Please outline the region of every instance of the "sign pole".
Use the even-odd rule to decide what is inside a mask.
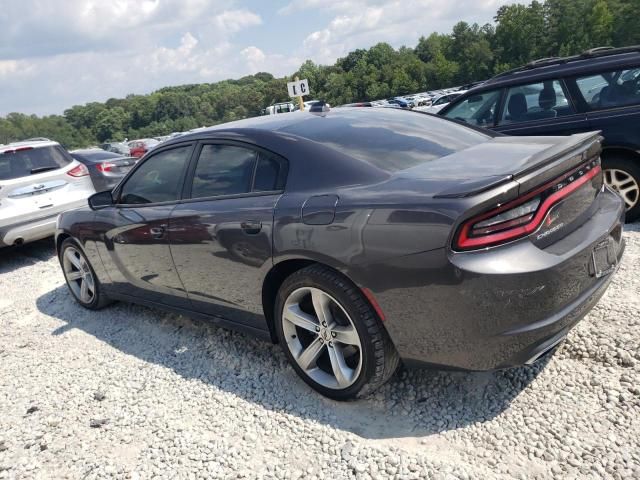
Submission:
[[[302,97],[302,95],[298,97],[300,111],[304,111],[304,105]],[[299,82],[299,78],[297,75],[294,80],[296,81],[294,82]]]

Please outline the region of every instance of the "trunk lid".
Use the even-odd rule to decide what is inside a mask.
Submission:
[[[520,184],[518,195],[546,181],[551,180],[566,171],[583,163],[587,157],[598,156],[600,149],[600,132],[591,132],[564,137],[516,137],[498,136],[488,141],[403,171],[402,175],[433,180],[447,180],[445,189],[435,193],[435,198],[446,198],[469,197],[515,180]]]
[[[103,175],[118,177],[123,176],[130,171],[135,164],[137,159],[133,157],[126,157],[122,158],[118,158],[102,160],[95,162],[98,169]],[[102,168],[98,167],[103,164]]]
[[[604,184],[600,161],[601,137],[597,132],[563,137],[498,137],[484,145],[475,146],[455,155],[461,157],[455,168],[460,173],[466,170],[466,175],[478,175],[473,183],[459,181],[437,194],[436,198],[469,198],[469,209],[463,216],[464,220],[457,234],[456,248],[464,250],[484,248],[505,243],[528,235],[539,248],[545,248],[580,227],[592,215],[596,205],[595,201]]]

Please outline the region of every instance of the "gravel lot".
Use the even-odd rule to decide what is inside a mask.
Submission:
[[[142,307],[118,304],[94,314],[77,307],[67,291],[49,240],[0,253],[0,479],[11,478],[348,478],[640,478],[640,223],[627,227],[627,253],[615,282],[593,312],[574,330],[559,351],[543,365],[497,373],[403,372],[370,399],[342,405],[316,395],[289,368],[279,348],[244,336],[178,316]]]

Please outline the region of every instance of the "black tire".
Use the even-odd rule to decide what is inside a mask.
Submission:
[[[59,259],[68,288],[75,300],[83,307],[90,310],[98,310],[103,308],[113,302],[113,301],[106,296],[91,264],[81,248],[75,240],[68,238],[62,242],[59,254]],[[93,278],[94,290],[91,300],[87,302],[83,301],[77,293],[77,289],[72,287],[73,280],[69,280],[66,273],[63,259],[66,251],[72,249],[80,255],[85,261],[89,271]]]
[[[388,381],[398,368],[399,356],[380,319],[359,288],[341,274],[323,265],[315,264],[295,272],[284,281],[280,288],[276,299],[274,316],[277,336],[285,354],[296,372],[306,383],[323,395],[336,400],[349,400],[366,396]],[[312,288],[321,290],[335,299],[349,316],[357,332],[361,346],[360,353],[362,361],[360,371],[352,385],[344,389],[328,388],[312,379],[298,364],[288,346],[283,327],[283,308],[290,295],[301,288]]]
[[[607,177],[606,170],[614,169],[623,171],[633,178],[638,186],[640,186],[640,158],[627,157],[614,155],[605,156],[603,160],[603,170],[605,170],[605,180]],[[636,200],[635,205],[627,209],[626,214],[626,220],[628,224],[640,218],[640,193],[635,198]]]

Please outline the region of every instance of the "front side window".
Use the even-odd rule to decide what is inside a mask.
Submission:
[[[500,90],[493,91],[476,94],[468,97],[459,103],[455,105],[444,114],[448,118],[465,122],[475,126],[494,126],[497,104],[500,97]]]
[[[547,81],[513,87],[509,88],[504,110],[500,122],[501,125],[514,123],[527,122],[547,119],[574,114],[575,112],[569,103],[562,87],[558,80]]]
[[[180,199],[182,186],[182,180],[191,152],[191,146],[184,146],[160,152],[150,157],[134,171],[123,186],[120,197],[120,204],[143,204],[175,201]]]
[[[577,78],[576,83],[585,101],[591,109],[603,109],[631,105],[640,104],[640,68],[621,70],[613,71]]]

